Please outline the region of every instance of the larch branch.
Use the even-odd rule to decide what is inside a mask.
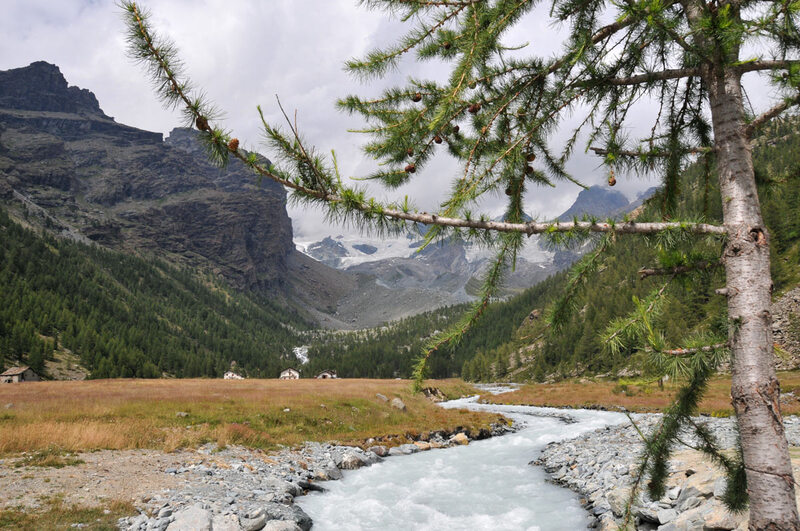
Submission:
[[[601,82],[616,86],[638,85],[655,81],[660,81],[684,78],[689,77],[695,77],[701,75],[701,68],[679,68],[677,69],[669,69],[661,71],[648,72],[631,76],[616,78],[602,79]]]
[[[700,261],[695,264],[678,266],[667,268],[643,268],[638,271],[641,280],[650,276],[669,275],[674,275],[681,274],[693,271],[700,271],[717,268],[722,264],[718,261],[714,262],[708,261]]]
[[[745,125],[744,132],[746,138],[751,139],[758,128],[759,128],[773,118],[778,116],[790,107],[791,107],[800,103],[800,94],[799,94],[792,98],[786,99],[763,113],[757,117],[746,126]]]
[[[700,352],[710,352],[730,347],[729,342],[725,342],[699,347],[664,350],[660,351],[662,354],[674,356],[682,356],[699,353]]]
[[[770,70],[778,70],[787,69],[791,67],[800,64],[800,60],[785,60],[774,60],[752,61],[740,64],[732,67],[741,74],[750,72],[754,72]]]

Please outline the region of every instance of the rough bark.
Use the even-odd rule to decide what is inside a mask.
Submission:
[[[774,367],[770,306],[772,286],[770,271],[769,236],[761,215],[750,149],[744,126],[741,84],[739,74],[728,69],[710,69],[706,78],[713,121],[724,222],[729,238],[723,257],[727,276],[728,312],[731,323],[732,385],[731,395],[741,434],[750,505],[750,530],[800,530],[789,453],[780,411],[779,386]]]
[[[729,66],[738,63],[739,46],[721,42],[703,29],[704,6],[702,0],[682,0],[683,6],[696,43],[713,58],[702,66],[711,111],[724,223],[729,238],[723,256],[727,279],[725,293],[728,298],[732,380],[731,396],[740,433],[750,501],[749,530],[800,530],[790,458],[780,410],[780,387],[775,373],[770,310],[772,287],[770,269],[769,236],[762,217],[753,168],[751,149],[744,117],[740,69]],[[731,14],[738,17],[738,10]]]

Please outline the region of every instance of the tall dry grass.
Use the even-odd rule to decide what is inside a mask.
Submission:
[[[670,405],[681,383],[669,383],[661,389],[655,382],[635,381],[600,381],[570,380],[551,384],[532,384],[524,386],[513,393],[484,397],[489,402],[503,404],[522,404],[552,407],[601,407],[608,408],[623,407],[630,411],[641,412],[654,412],[661,411]],[[700,413],[718,416],[728,416],[733,414],[730,396],[731,381],[729,376],[720,375],[712,378],[699,408]],[[778,373],[783,393],[782,410],[783,415],[800,414],[800,371]]]
[[[237,444],[267,449],[282,445],[296,445],[308,440],[358,443],[370,437],[392,434],[402,435],[459,426],[481,428],[496,419],[496,415],[441,409],[419,395],[412,394],[408,380],[282,380],[103,380],[79,382],[36,382],[0,386],[0,404],[14,404],[10,409],[0,409],[0,455],[54,447],[73,452],[98,449],[150,448],[169,450],[212,442],[222,445]],[[451,396],[473,393],[473,389],[458,380],[433,383]],[[408,410],[402,413],[376,397],[377,393],[403,399]],[[176,417],[180,411],[189,415]]]

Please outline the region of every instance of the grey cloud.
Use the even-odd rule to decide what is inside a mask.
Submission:
[[[364,84],[349,77],[341,68],[346,59],[363,55],[369,49],[389,43],[403,32],[399,23],[387,20],[382,13],[360,9],[353,0],[243,0],[235,2],[220,0],[144,0],[145,5],[152,10],[156,27],[177,42],[191,76],[226,113],[226,123],[248,148],[263,151],[255,107],[261,103],[270,122],[283,122],[273,95],[279,94],[289,114],[298,111],[298,122],[304,135],[323,152],[335,149],[344,176],[367,174],[376,165],[359,151],[366,138],[345,131],[362,126],[358,118],[347,116],[333,108],[336,99],[350,93],[377,94],[385,87],[404,83],[407,76],[442,79],[447,71],[437,62],[415,64],[412,57],[402,63],[411,70],[392,72],[386,79]],[[19,67],[40,59],[58,64],[70,83],[94,91],[105,111],[122,123],[166,133],[181,122],[178,114],[164,110],[154,96],[140,67],[126,57],[120,11],[111,0],[88,2],[84,0],[4,0],[1,24],[0,69]],[[450,190],[450,178],[458,173],[458,165],[447,156],[436,159],[427,171],[416,174],[413,182],[397,190],[384,190],[370,184],[370,191],[381,198],[399,199],[408,194],[421,209],[434,210]],[[550,25],[544,7],[534,11],[506,36],[508,44],[531,43],[519,54],[557,53],[563,29]],[[581,189],[571,183],[529,191],[525,201],[530,214],[543,219],[557,215],[569,206]],[[324,228],[322,212],[291,207],[296,230],[306,237],[342,232],[339,228]],[[583,154],[581,145],[568,168],[587,185],[604,183],[606,176],[597,159]],[[630,196],[654,184],[653,178],[620,178],[618,188]],[[764,108],[773,94],[758,80],[749,82],[751,100],[756,108]],[[503,197],[489,197],[480,205],[494,214],[503,210]],[[553,142],[562,141],[567,133],[559,133]],[[643,126],[644,120],[636,119],[635,127]]]

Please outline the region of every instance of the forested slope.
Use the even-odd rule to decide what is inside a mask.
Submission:
[[[0,211],[0,361],[5,366],[25,362],[39,371],[54,349],[68,349],[78,356],[92,377],[221,376],[234,360],[249,374],[275,377],[286,364],[292,348],[299,342],[297,329],[305,328],[307,323],[287,309],[228,288],[212,279],[198,277],[196,271],[177,269],[158,260],[147,260],[130,255],[38,234],[14,222],[5,211]]]
[[[473,380],[513,379],[523,380],[625,371],[648,372],[645,356],[633,349],[623,350],[614,356],[604,351],[601,336],[612,319],[627,315],[633,308],[633,297],[643,298],[666,283],[664,276],[640,277],[639,269],[681,257],[668,254],[683,252],[659,250],[654,239],[621,236],[606,254],[600,271],[591,281],[574,314],[560,333],[551,332],[542,317],[519,320],[519,316],[538,308],[543,316],[564,288],[565,277],[557,277],[530,290],[526,295],[537,293],[535,297],[520,297],[503,304],[506,315],[515,315],[517,328],[502,345],[478,346],[475,340],[464,345],[475,356],[464,364],[462,376]],[[800,280],[800,123],[797,117],[773,122],[755,143],[754,158],[763,213],[772,238],[772,276],[776,295],[796,286]],[[689,331],[727,334],[726,300],[713,292],[724,285],[722,267],[712,267],[703,275],[690,281],[678,278],[670,285],[665,309],[656,324],[663,330],[668,341],[674,344]],[[721,208],[713,167],[707,180],[701,166],[697,164],[688,168],[683,177],[685,186],[678,207],[680,219],[705,219],[717,222],[721,219]],[[660,197],[658,193],[645,205],[637,220],[661,220]],[[691,252],[707,252],[709,256],[719,255],[719,244],[700,241]]]

